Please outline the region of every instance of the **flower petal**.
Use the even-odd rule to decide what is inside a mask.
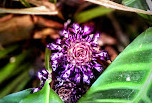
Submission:
[[[83,74],[83,82],[89,84],[90,84],[90,82],[89,78],[87,74]]]
[[[96,55],[99,56],[101,60],[110,60],[110,57],[107,51],[105,50],[102,51],[98,54]]]
[[[33,93],[37,92],[41,89],[38,88],[34,88]]]
[[[75,83],[80,83],[81,77],[80,73],[77,73],[75,76],[74,82],[75,81],[77,82]]]
[[[69,31],[63,30],[62,35],[63,36],[66,38],[70,37],[69,36]]]
[[[91,33],[92,32],[92,28],[88,26],[84,26],[83,35],[87,35]]]
[[[57,44],[61,44],[61,39],[57,39],[56,42]]]
[[[71,72],[71,70],[67,70],[63,75],[62,77],[66,79],[70,76]]]
[[[53,60],[51,64],[53,65],[51,65],[54,72],[55,71],[56,71],[57,66],[58,68],[58,64],[57,60]]]
[[[93,35],[93,42],[96,43],[97,43],[98,39],[99,39],[100,35],[101,34],[97,33]]]
[[[63,55],[63,53],[61,52],[56,52],[58,53],[53,53],[51,56],[51,60],[55,60],[60,59]]]
[[[48,48],[52,50],[57,50],[61,51],[62,50],[61,46],[54,43],[51,43],[47,45],[47,49]]]
[[[101,65],[97,63],[93,66],[98,72],[101,72],[103,69],[102,65]]]
[[[38,72],[37,75],[40,80],[42,80],[42,76],[43,77],[42,73]]]
[[[72,31],[75,33],[77,33],[83,29],[78,25],[80,24],[75,23],[74,22]]]

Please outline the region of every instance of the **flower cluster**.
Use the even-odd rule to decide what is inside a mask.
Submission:
[[[106,61],[110,59],[108,52],[104,50],[100,50],[100,47],[97,41],[98,41],[100,35],[99,33],[93,34],[91,34],[92,30],[93,30],[91,27],[87,26],[81,27],[77,24],[76,23],[71,26],[73,27],[69,27],[69,23],[67,22],[64,29],[61,33],[61,38],[56,40],[56,43],[51,43],[47,45],[47,49],[48,48],[53,51],[52,52],[50,63],[51,63],[53,71],[54,83],[53,88],[55,91],[65,103],[72,103],[77,101],[87,90],[91,84],[91,79],[92,81],[95,77],[95,73],[98,72],[100,73],[103,69],[103,66],[99,63],[98,62],[99,60]],[[38,72],[38,78],[39,78],[41,82],[41,86],[33,90],[33,93],[38,91],[41,90],[44,85],[45,81],[50,78],[48,71],[44,69],[40,72]],[[83,85],[83,84],[87,84],[88,85]]]
[[[42,89],[47,79],[49,79],[49,75],[50,76],[48,71],[45,69],[43,69],[37,73],[37,75],[41,83],[40,82],[40,87],[36,88],[33,89],[32,93],[34,93]]]
[[[70,79],[64,80],[62,78],[58,77],[57,78],[55,81],[55,85],[56,84],[53,89],[55,90],[55,91],[60,97],[64,102],[69,103],[74,103],[85,93],[85,89],[79,85],[77,85],[69,80]]]
[[[68,79],[70,79],[70,81],[74,81],[75,83],[79,83],[82,81],[83,83],[90,84],[90,80],[94,78],[93,70],[94,71],[100,72],[103,70],[103,66],[99,63],[98,64],[97,59],[104,60],[108,60],[110,59],[107,51],[103,50],[100,50],[100,46],[99,46],[97,41],[98,41],[100,35],[99,33],[93,34],[91,34],[92,30],[92,28],[88,26],[80,27],[78,24],[74,23],[72,27],[68,27],[67,25],[61,33],[62,38],[56,40],[56,43],[51,43],[47,45],[48,48],[52,50],[51,61],[52,68],[56,76],[59,76],[65,80]]]

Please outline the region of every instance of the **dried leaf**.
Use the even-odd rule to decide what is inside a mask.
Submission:
[[[87,1],[103,6],[104,6],[108,8],[111,8],[119,10],[127,11],[139,13],[150,15],[152,15],[152,12],[148,11],[146,11],[139,9],[128,7],[114,2],[109,0],[84,0]]]
[[[57,15],[58,13],[58,11],[56,10],[51,10],[47,8],[44,6],[39,6],[41,7],[36,7],[21,9],[14,9],[0,8],[0,13],[10,13],[23,14],[29,14],[42,15]]]
[[[56,28],[60,28],[58,29],[63,28],[63,24],[60,23],[49,19],[44,18],[40,16],[33,16],[33,19],[36,24],[41,25],[47,27]]]
[[[13,14],[8,14],[10,15],[7,15],[3,17],[0,18],[0,23],[11,19],[13,16]]]
[[[24,15],[26,16],[13,17],[13,18],[3,22],[0,22],[0,44],[4,45],[7,44],[21,40],[27,39],[30,38],[30,35],[34,27],[34,23],[32,21],[30,16],[28,15]]]
[[[34,5],[39,6],[44,6],[49,9],[52,10],[56,10],[56,8],[55,4],[52,3],[48,1],[40,0],[28,0],[26,1]]]
[[[114,38],[110,36],[105,33],[102,33],[100,37],[98,42],[100,46],[109,45],[113,45],[117,43],[117,40]]]
[[[107,46],[106,45],[105,50],[107,50],[111,58],[111,62],[112,61],[118,56],[118,54],[115,49],[111,46]]]
[[[34,33],[34,38],[33,36],[34,39],[38,39],[47,38],[45,37],[49,36],[53,39],[59,38],[59,35],[57,35],[57,31],[54,31],[56,30],[49,28],[45,28],[47,29],[44,29],[40,31],[38,31]],[[55,34],[55,38],[54,36]]]

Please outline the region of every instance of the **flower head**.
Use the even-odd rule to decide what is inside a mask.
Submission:
[[[55,84],[53,89],[55,90],[55,91],[65,103],[74,103],[85,93],[85,89],[83,88],[79,85],[77,85],[69,80],[70,79],[63,80],[62,78],[58,77],[57,78],[55,81]]]
[[[94,78],[93,70],[100,72],[103,70],[103,66],[97,62],[97,58],[99,58],[102,60],[108,60],[109,58],[108,52],[104,50],[102,51],[101,51],[97,41],[98,41],[100,35],[99,33],[93,34],[91,34],[92,30],[92,28],[88,26],[80,27],[79,24],[74,23],[73,26],[68,28],[67,25],[65,28],[61,33],[62,38],[56,40],[56,43],[51,43],[46,46],[53,51],[54,51],[51,56],[51,63],[53,71],[56,72],[56,75],[60,75],[61,78],[68,79],[75,81],[76,83],[80,83],[82,81],[85,83],[89,84],[91,79]]]

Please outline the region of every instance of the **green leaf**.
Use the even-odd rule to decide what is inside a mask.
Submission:
[[[50,61],[51,51],[51,49],[50,51],[47,47],[45,50],[45,68],[51,72],[52,72],[52,70],[51,65],[49,61]]]
[[[20,102],[21,103],[63,103],[59,96],[51,89],[49,84],[49,80],[47,80],[43,88],[41,88],[43,89],[35,93],[29,95]]]
[[[112,9],[99,6],[97,7],[96,7],[92,9],[91,9],[81,12],[80,13],[75,15],[74,18],[76,22],[82,23],[90,20],[97,17],[105,15],[108,13],[112,12],[114,10]]]
[[[21,86],[19,85],[25,82],[29,81],[29,76],[28,71],[24,71],[23,73],[19,75],[16,79],[12,81],[4,88],[2,92],[0,92],[0,98],[10,93],[14,88],[18,88],[19,90],[18,86]],[[26,78],[26,79],[25,80],[25,78]],[[21,87],[21,89],[22,89],[22,88]]]
[[[13,57],[14,61],[9,63],[3,68],[0,70],[0,84],[7,78],[9,78],[13,71],[16,71],[14,70],[20,68],[18,67],[23,61],[29,52],[25,52],[15,57]]]
[[[126,5],[127,6],[128,6],[140,9],[144,10],[148,10],[149,9],[147,4],[146,1],[147,0],[123,0],[122,3]]]
[[[122,3],[127,6],[136,8],[144,10],[149,10],[149,8],[147,4],[146,0],[123,0]],[[152,16],[150,15],[142,14],[138,14],[147,20],[152,21]]]
[[[87,92],[78,102],[81,103],[131,103],[152,103],[152,28],[150,28],[140,35],[128,46],[126,48],[112,63],[106,70],[95,82],[92,86]]]
[[[49,2],[54,3],[56,4],[57,2],[57,0],[49,0]]]
[[[26,7],[31,7],[29,3],[25,0],[18,0]]]
[[[31,95],[31,89],[28,89],[20,92],[14,93],[4,97],[1,99],[0,98],[0,103],[63,103],[59,96],[51,89],[49,84],[49,80],[47,80],[43,88],[39,91],[35,93],[32,93]]]
[[[11,46],[7,48],[0,50],[0,58],[3,58],[4,57],[9,53],[15,50],[16,49],[18,48],[16,47],[20,47],[18,45],[15,45]]]
[[[28,95],[30,94],[31,90],[32,89],[29,89],[25,90],[15,93],[9,95],[4,97],[1,99],[0,98],[0,103],[18,103],[24,98]]]

